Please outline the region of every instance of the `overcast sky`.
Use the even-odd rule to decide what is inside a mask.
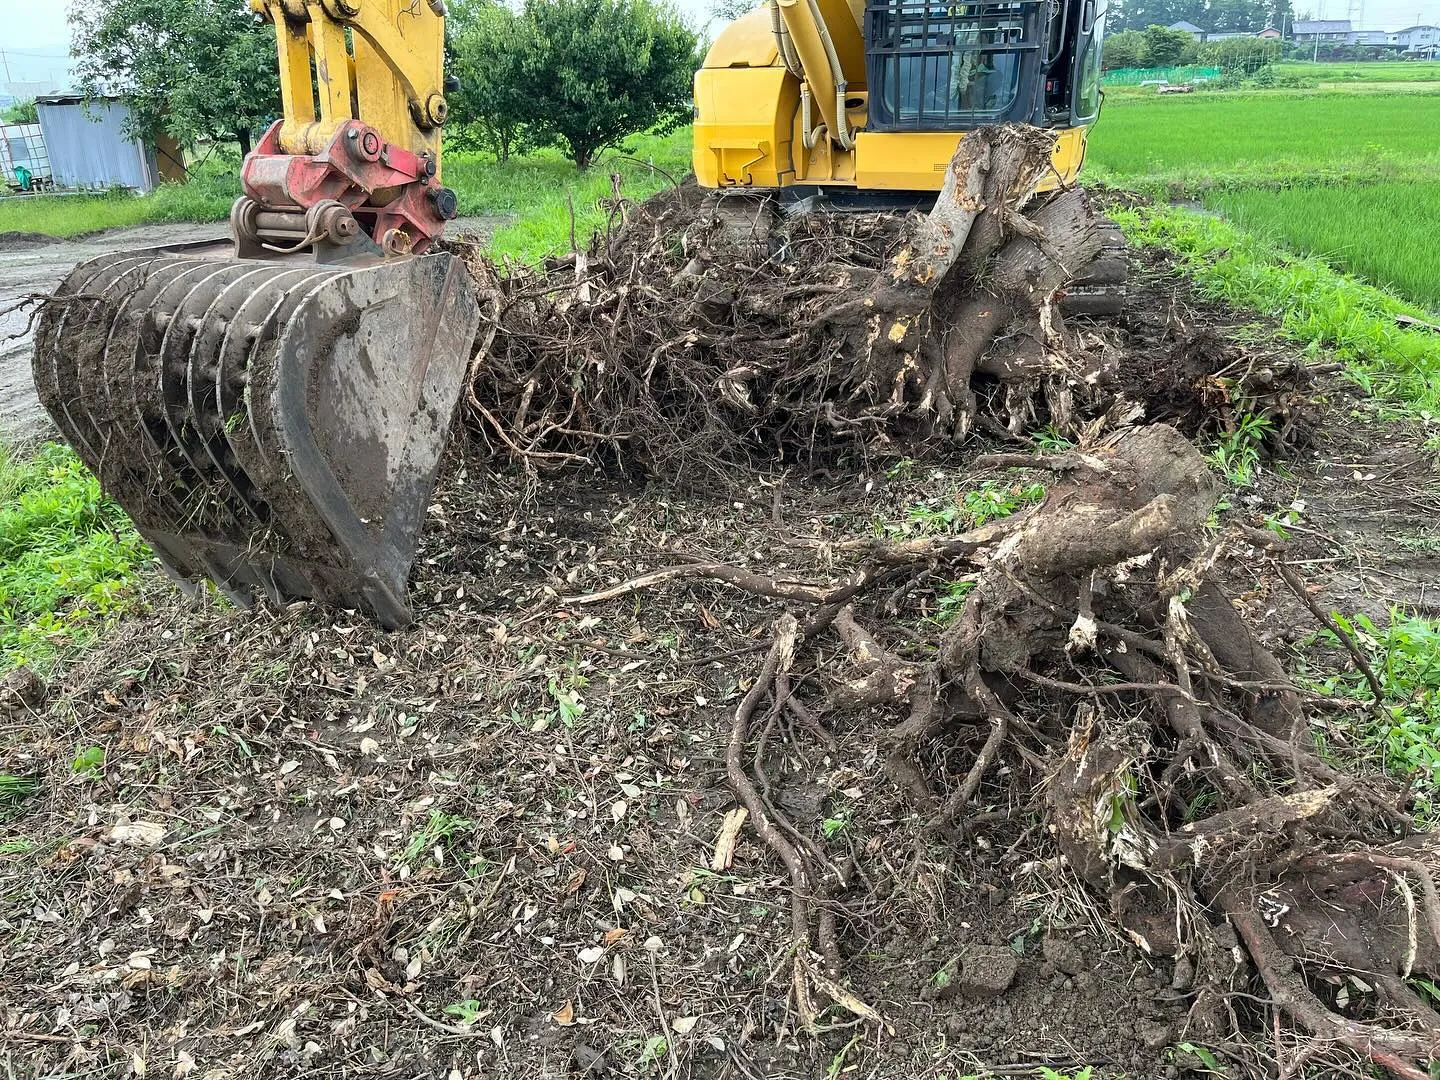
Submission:
[[[8,74],[0,72],[0,81],[65,81],[69,32],[66,20],[67,3],[50,0],[0,0],[0,49]],[[1357,28],[1393,30],[1418,23],[1440,24],[1440,0],[1364,0],[1363,19]],[[1311,10],[1320,18],[1347,18],[1351,10],[1350,0],[1292,0],[1296,12]],[[673,0],[694,25],[703,25],[708,15],[709,0]]]

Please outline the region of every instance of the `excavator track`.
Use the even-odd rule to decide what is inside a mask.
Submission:
[[[468,272],[447,254],[328,266],[302,260],[259,261],[216,257],[214,246],[110,254],[81,265],[67,277],[37,327],[34,373],[39,397],[66,439],[128,514],[172,576],[193,586],[208,578],[237,603],[248,604],[258,593],[278,603],[306,597],[365,611],[392,628],[411,621],[405,584],[479,319]]]

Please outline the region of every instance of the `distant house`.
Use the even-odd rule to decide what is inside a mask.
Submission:
[[[87,100],[77,94],[52,94],[36,98],[38,120],[48,154],[50,173],[56,185],[66,188],[100,190],[123,186],[142,192],[150,191],[162,180],[183,180],[185,176],[181,151],[168,134],[149,140],[138,139],[126,131],[130,115],[127,107],[117,99]]]
[[[1247,31],[1240,32],[1213,32],[1206,35],[1204,41],[1211,42],[1244,38],[1251,38],[1261,36]]]
[[[1382,48],[1392,47],[1396,44],[1395,35],[1382,31],[1370,31],[1361,30],[1352,32],[1346,37],[1347,44],[1359,46]]]
[[[1278,40],[1282,38],[1281,32],[1273,27],[1267,26],[1255,35],[1258,38],[1269,40]]]
[[[1352,31],[1351,20],[1298,20],[1292,24],[1292,40],[1299,42],[1326,42],[1342,44],[1346,43]]]
[[[1399,30],[1390,35],[1394,40],[1394,44],[1405,54],[1415,56],[1434,56],[1440,52],[1440,26],[1421,24]]]
[[[1206,33],[1203,29],[1187,21],[1182,20],[1168,26],[1167,29],[1174,31],[1180,31],[1189,34],[1197,40],[1205,40]]]

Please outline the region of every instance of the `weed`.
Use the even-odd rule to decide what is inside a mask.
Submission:
[[[1252,483],[1260,460],[1260,454],[1264,438],[1273,426],[1268,418],[1254,414],[1243,414],[1234,430],[1224,435],[1209,455],[1210,463],[1225,475],[1233,487],[1246,487]]]
[[[106,758],[104,748],[97,745],[91,745],[79,749],[72,763],[72,771],[76,776],[86,779],[94,778],[100,774],[103,769]]]
[[[878,530],[887,535],[925,535],[953,533],[980,527],[990,521],[1009,516],[1026,505],[1040,501],[1046,492],[1043,484],[1011,485],[988,479],[979,487],[963,493],[957,498],[948,498],[937,507],[926,503],[913,504],[907,511],[905,524],[897,526],[879,522]]]
[[[1361,748],[1378,759],[1385,771],[1410,780],[1415,799],[1417,822],[1428,829],[1440,819],[1436,788],[1440,783],[1440,743],[1435,735],[1440,726],[1440,623],[1392,609],[1386,627],[1380,627],[1362,613],[1351,617],[1332,612],[1336,625],[1363,649],[1384,693],[1381,714],[1356,722]],[[1371,690],[1360,672],[1351,669],[1314,683],[1325,692],[1369,702]],[[1327,629],[1311,638],[1335,646],[1342,644]]]
[[[40,790],[40,783],[37,778],[9,773],[0,773],[0,821],[6,820],[16,812],[21,804]],[[0,845],[0,854],[14,854],[4,850],[4,845]]]
[[[425,824],[414,831],[398,860],[401,865],[415,867],[427,852],[439,853],[452,850],[456,836],[468,832],[474,828],[474,822],[469,819],[437,810],[432,810]]]
[[[460,1026],[467,1028],[471,1027],[481,1019],[489,1015],[490,1010],[486,1009],[475,999],[464,1000],[444,1007],[444,1013],[455,1018]]]
[[[147,554],[143,543],[121,511],[100,493],[98,483],[67,447],[48,443],[28,462],[0,447],[0,672],[20,664],[44,665],[70,645],[81,643],[132,602],[131,585],[135,569]]]
[[[937,600],[937,610],[933,620],[942,625],[949,625],[959,616],[963,609],[965,601],[977,582],[971,579],[964,579],[947,584],[940,590]]]

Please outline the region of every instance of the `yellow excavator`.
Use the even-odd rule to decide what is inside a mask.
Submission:
[[[789,198],[816,199],[841,205],[904,202],[907,195],[938,191],[962,133],[987,125],[1014,121],[1057,130],[1054,171],[1041,188],[1055,188],[1075,180],[1085,154],[1086,130],[1100,110],[1100,59],[1104,14],[1098,0],[1017,0],[973,2],[938,0],[771,0],[721,31],[695,78],[694,170],[700,185],[726,192],[776,191]]]
[[[456,211],[456,196],[441,183],[441,129],[444,123],[444,0],[249,0],[275,26],[283,113],[244,161],[228,241],[115,253],[81,264],[62,283],[37,325],[34,376],[39,395],[63,436],[127,512],[171,576],[190,589],[208,580],[242,605],[260,593],[279,603],[305,597],[364,611],[392,628],[410,621],[407,580],[480,316],[466,268],[433,246]],[[1085,126],[1098,111],[1101,20],[1094,0],[1017,0],[951,5],[941,0],[771,0],[721,33],[696,77],[695,170],[700,185],[726,192],[778,191],[788,196],[913,195],[936,191],[963,131],[995,122],[1018,121],[1059,129],[1052,186],[1074,179],[1084,154]]]

